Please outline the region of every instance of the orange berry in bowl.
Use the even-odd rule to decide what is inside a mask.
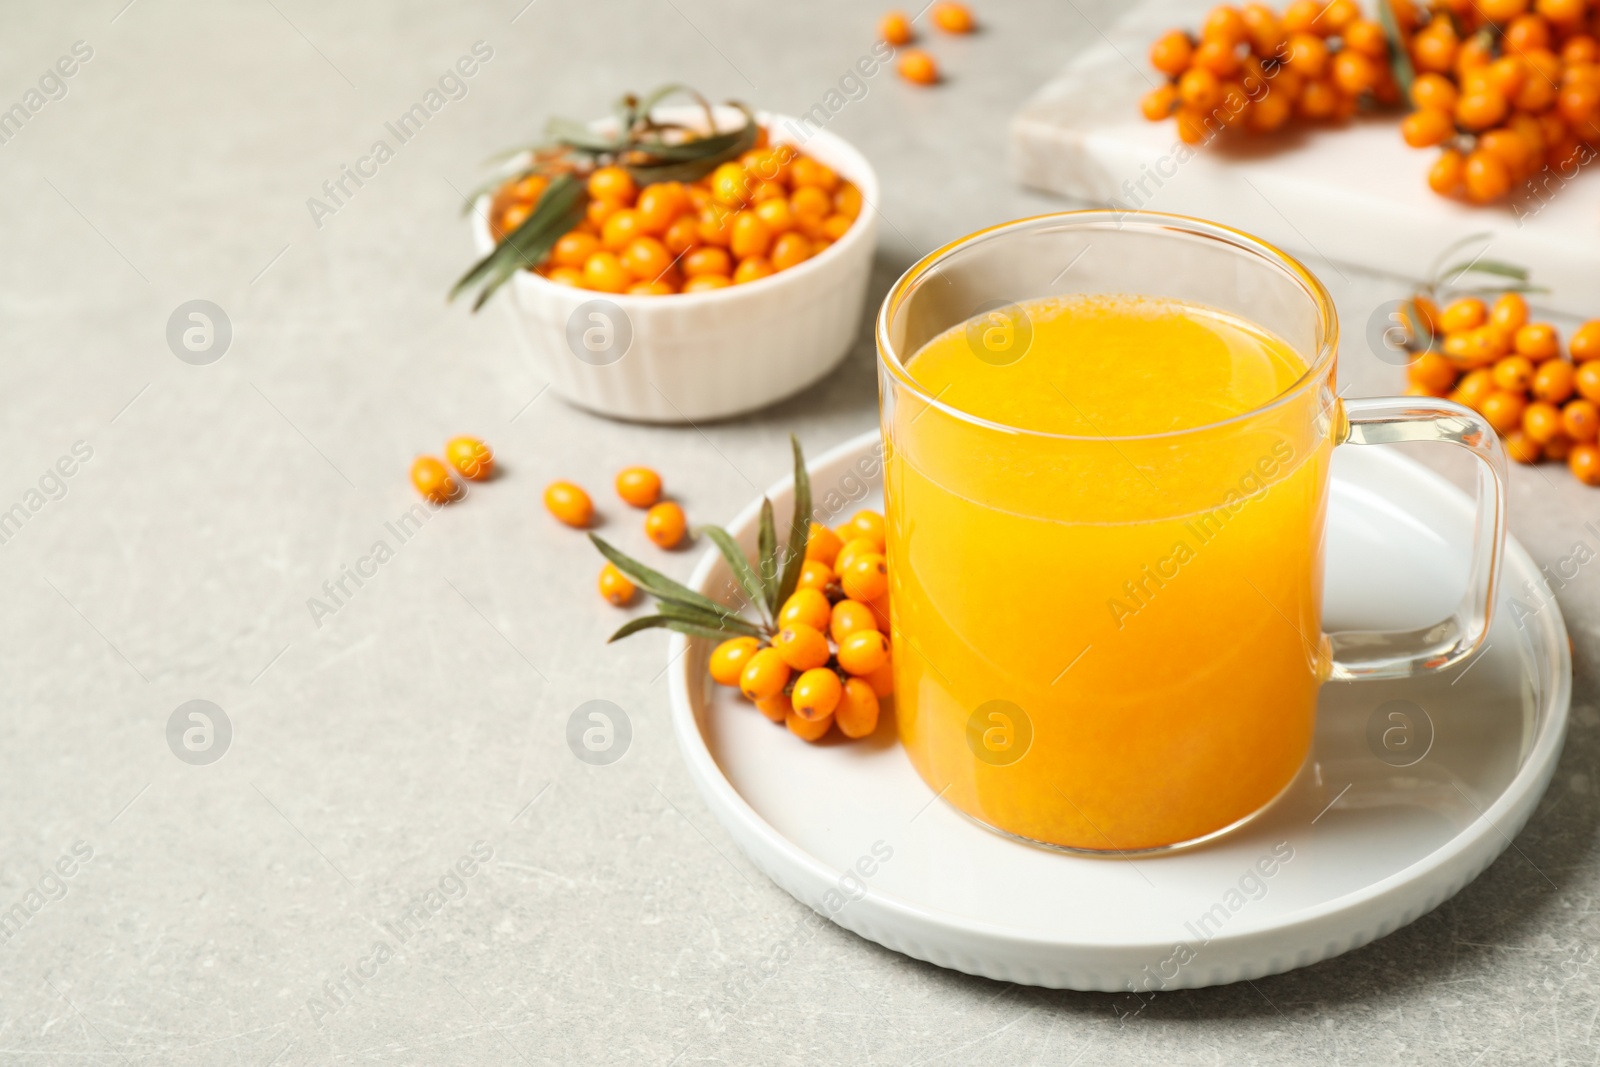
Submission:
[[[750,196],[750,177],[745,168],[736,162],[727,162],[718,166],[711,174],[710,185],[713,197],[717,203],[732,208],[739,208],[748,203]]]
[[[607,166],[596,169],[589,177],[587,187],[590,196],[596,199],[612,201],[621,204],[632,204],[637,193],[637,187],[630,173],[620,166]]]
[[[1545,401],[1534,401],[1525,407],[1520,430],[1533,441],[1542,445],[1562,433],[1561,412],[1555,404]]]
[[[1548,359],[1536,369],[1531,386],[1531,391],[1536,398],[1557,405],[1562,404],[1572,396],[1575,386],[1575,373],[1571,364],[1562,359]]]
[[[833,717],[829,715],[815,720],[806,719],[791,709],[784,721],[788,729],[803,740],[814,743],[820,741],[826,735],[833,724]]]
[[[491,476],[493,469],[493,451],[482,441],[472,436],[459,436],[446,443],[445,456],[452,467],[469,480],[485,480]]]
[[[840,574],[841,585],[847,595],[852,599],[867,601],[875,600],[887,591],[888,585],[886,559],[880,554],[873,552],[852,557],[849,563]]]
[[[797,624],[805,625],[820,631],[827,627],[831,619],[831,605],[823,593],[814,589],[797,589],[781,607],[777,621],[781,629]]]
[[[699,220],[691,214],[683,214],[673,221],[662,236],[663,245],[675,256],[679,256],[700,244]]]
[[[1439,320],[1439,327],[1445,334],[1452,334],[1479,327],[1485,324],[1488,318],[1488,308],[1482,300],[1476,297],[1463,297],[1452,302],[1442,310]]]
[[[1518,328],[1513,335],[1513,350],[1537,362],[1549,360],[1559,354],[1559,338],[1553,326],[1547,323],[1529,323]]]
[[[792,623],[782,628],[774,638],[772,646],[790,667],[798,671],[805,671],[820,667],[827,663],[830,653],[827,639],[820,630],[804,623]]]
[[[818,667],[804,671],[796,680],[791,693],[791,700],[794,712],[802,718],[814,722],[831,717],[842,695],[843,686],[837,673],[830,668]]]
[[[729,250],[733,256],[742,260],[750,257],[765,256],[772,242],[772,233],[755,211],[741,211],[734,215],[729,242]]]
[[[947,33],[956,34],[966,34],[972,32],[975,27],[975,22],[970,11],[965,5],[954,2],[941,2],[933,5],[930,14],[931,19],[936,26]]]
[[[870,510],[862,510],[855,513],[847,523],[848,528],[853,531],[856,539],[867,541],[874,545],[881,552],[886,543],[886,526],[884,518],[881,514]]]
[[[769,261],[775,271],[787,270],[803,262],[811,256],[811,241],[799,233],[790,232],[780,234],[773,243]],[[787,202],[780,201],[776,203],[784,203],[787,209]]]
[[[788,694],[780,692],[776,696],[754,701],[756,708],[767,718],[771,721],[780,724],[785,723],[789,717],[793,716],[792,704]]]
[[[584,276],[582,270],[569,267],[554,267],[545,276],[550,282],[576,288],[584,288]]]
[[[1497,387],[1504,390],[1516,392],[1526,392],[1531,386],[1535,372],[1534,365],[1527,357],[1515,355],[1502,358],[1495,363],[1492,372]]]
[[[838,664],[851,675],[860,676],[869,675],[883,665],[890,653],[888,637],[874,629],[859,631],[848,635],[838,646]]]
[[[645,519],[645,531],[648,538],[659,547],[666,549],[674,548],[682,542],[687,532],[686,517],[681,507],[674,501],[661,501],[648,509]]]
[[[1463,376],[1455,389],[1460,402],[1475,409],[1480,408],[1483,402],[1495,389],[1492,373],[1488,368],[1478,368]]]
[[[630,241],[619,257],[624,268],[636,279],[647,282],[659,280],[673,264],[673,258],[661,241],[652,236],[640,236]]]
[[[1574,384],[1579,395],[1585,399],[1600,404],[1600,361],[1591,361],[1577,365],[1574,377]]]
[[[1458,372],[1451,360],[1436,352],[1422,352],[1408,366],[1407,371],[1409,382],[1423,386],[1429,391],[1429,395],[1441,395],[1455,384]]]
[[[1526,406],[1526,400],[1520,394],[1497,388],[1484,398],[1479,408],[1480,413],[1500,434],[1505,435],[1520,427]]]
[[[876,731],[880,714],[879,700],[870,683],[863,679],[853,677],[844,682],[842,695],[835,709],[834,719],[842,734],[848,738],[857,739],[869,736]]]
[[[685,293],[694,293],[731,287],[732,282],[728,276],[716,274],[704,274],[688,278],[683,285],[681,291]]]
[[[793,161],[789,168],[790,184],[796,188],[813,186],[831,195],[839,186],[839,176],[830,168],[811,157],[801,156]]]
[[[759,201],[753,209],[757,218],[765,225],[769,233],[776,236],[784,234],[794,228],[795,221],[793,212],[787,197]]]
[[[1569,342],[1569,351],[1574,362],[1582,363],[1588,360],[1600,359],[1600,320],[1592,320],[1580,326],[1573,334]]]
[[[416,459],[411,467],[410,476],[414,487],[427,499],[440,503],[448,502],[457,495],[457,487],[444,463],[433,457],[423,456]]]
[[[546,487],[543,498],[546,507],[559,521],[576,528],[588,527],[593,518],[593,507],[591,499],[581,487],[566,481],[556,481]]]
[[[629,286],[625,291],[628,295],[637,295],[652,296],[671,295],[678,290],[672,283],[664,280],[638,281]]]
[[[550,260],[555,265],[576,268],[582,268],[590,256],[601,249],[599,239],[591,234],[574,231],[569,231],[558,238],[551,252]]]
[[[857,633],[877,630],[877,621],[870,607],[864,603],[846,598],[833,605],[829,631],[834,641],[842,646],[846,639]]]
[[[741,636],[724,641],[714,649],[710,658],[709,669],[713,680],[722,686],[738,686],[744,668],[761,646],[755,637]]]
[[[691,280],[702,275],[720,275],[725,276],[731,273],[732,263],[728,252],[721,247],[710,246],[694,249],[682,257],[680,264],[684,274]]]
[[[940,77],[937,65],[931,56],[921,50],[909,49],[902,53],[897,65],[897,69],[902,78],[915,84],[926,85],[936,84]]]
[[[1587,443],[1573,446],[1568,456],[1569,469],[1578,480],[1589,486],[1600,486],[1600,447]]]
[[[601,226],[601,243],[604,250],[621,253],[636,238],[646,236],[640,215],[633,208],[623,208],[611,214]]]
[[[1528,322],[1529,310],[1526,301],[1519,293],[1507,292],[1496,298],[1490,310],[1488,320],[1490,325],[1504,332],[1512,334]]]
[[[763,648],[751,655],[740,673],[739,684],[742,693],[751,700],[758,701],[775,696],[782,692],[789,681],[792,669],[773,648]]]
[[[1564,434],[1579,443],[1594,441],[1600,431],[1600,407],[1592,401],[1580,398],[1569,401],[1562,408],[1562,426]]]
[[[601,569],[598,579],[598,587],[602,597],[615,606],[625,606],[633,599],[637,587],[614,564],[607,562]]]
[[[618,496],[631,506],[638,508],[648,508],[656,504],[660,499],[662,491],[662,480],[659,474],[651,468],[640,466],[626,468],[618,472],[614,484]]]
[[[808,560],[803,562],[801,571],[797,583],[797,588],[810,588],[825,592],[827,588],[835,579],[834,573],[828,565],[816,560]]]
[[[764,256],[751,256],[740,261],[732,276],[732,284],[739,285],[761,280],[771,276],[774,272],[772,265]]]
[[[654,235],[663,234],[667,229],[689,206],[688,196],[680,182],[658,182],[647,186],[639,192],[635,206],[640,225],[644,232]]]
[[[854,558],[859,555],[882,552],[883,544],[873,539],[860,537],[858,532],[847,524],[839,529],[838,536],[850,538],[839,551],[833,564],[835,572],[842,575]]]
[[[832,567],[844,542],[831,530],[813,521],[809,526],[805,555],[806,560],[817,560]]]
[[[858,217],[864,204],[864,199],[858,187],[848,182],[842,182],[833,195],[834,213],[843,215],[852,220]]]
[[[609,251],[593,253],[585,263],[583,270],[584,287],[607,293],[621,293],[636,280],[626,269],[617,255]]]

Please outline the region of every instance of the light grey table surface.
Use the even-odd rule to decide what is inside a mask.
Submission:
[[[619,616],[595,597],[593,550],[543,513],[540,488],[559,476],[602,490],[622,464],[650,461],[698,521],[724,521],[785,470],[791,428],[816,452],[874,425],[876,397],[866,321],[848,362],[824,384],[763,414],[700,429],[620,425],[576,411],[542,390],[497,308],[474,318],[442,294],[472,257],[458,202],[488,151],[533,138],[547,115],[599,113],[620,89],[677,79],[791,114],[819,102],[870,46],[877,9],[838,1],[785,5],[683,0],[316,4],[300,0],[95,0],[77,5],[10,4],[0,16],[0,107],[17,103],[78,40],[93,53],[0,149],[2,509],[52,490],[0,548],[0,911],[22,903],[25,916],[0,942],[0,1064],[309,1064],[1592,1063],[1600,1052],[1595,906],[1596,580],[1586,569],[1560,596],[1577,646],[1574,724],[1553,787],[1513,849],[1459,896],[1396,935],[1320,966],[1239,986],[1160,995],[1132,1019],[1118,997],[1044,991],[977,980],[904,958],[828,925],[747,999],[743,980],[807,915],[740,855],[693,792],[669,732],[662,637],[601,646]],[[879,74],[830,126],[869,154],[884,182],[873,304],[913,258],[976,227],[1061,206],[1013,186],[1005,168],[1006,118],[1115,14],[1111,1],[978,3],[983,34],[932,42],[951,78],[934,92]],[[409,460],[463,431],[488,439],[506,474],[437,517],[320,627],[306,606],[410,504]],[[479,40],[494,51],[456,99],[319,228],[306,205]],[[1543,563],[1566,554],[1600,501],[1558,469],[1513,472],[1513,530]],[[1400,375],[1365,349],[1359,328],[1398,284],[1314,262],[1351,327],[1342,374],[1358,394],[1394,391]],[[448,888],[452,898],[339,1006],[324,985],[361,966],[390,924],[476,848],[493,857]],[[596,697],[624,707],[635,731],[630,751],[608,768],[579,763],[564,740],[572,709]],[[194,298],[216,302],[232,324],[231,347],[208,367],[179,362],[164,337],[173,309]],[[192,767],[168,749],[167,722],[179,704],[199,697],[224,708],[233,736],[218,763]],[[641,549],[636,518],[607,503],[606,534]],[[82,452],[62,495],[45,472]],[[697,552],[665,565],[686,576]]]

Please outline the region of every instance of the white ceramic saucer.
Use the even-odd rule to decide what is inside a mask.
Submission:
[[[673,723],[686,763],[707,804],[746,854],[782,888],[844,928],[912,957],[988,978],[1041,986],[1110,991],[1198,987],[1280,972],[1349,951],[1414,920],[1454,894],[1506,849],[1548,785],[1565,735],[1572,670],[1565,625],[1553,601],[1517,626],[1506,603],[1544,582],[1523,547],[1510,542],[1498,614],[1485,653],[1444,675],[1416,682],[1329,685],[1322,691],[1314,752],[1302,775],[1273,807],[1245,827],[1201,848],[1129,859],[1081,857],[1030,847],[981,828],[935,797],[902,753],[889,722],[868,742],[809,745],[769,721],[706,673],[711,641],[675,637],[672,649]],[[1447,616],[1466,583],[1471,513],[1467,497],[1427,469],[1381,448],[1351,446],[1335,451],[1327,549],[1326,628],[1419,626]],[[839,518],[881,503],[877,433],[849,442],[812,462],[811,476],[818,505],[841,502]],[[712,552],[696,569],[691,585],[717,597],[729,587],[726,566]],[[758,510],[753,502],[729,530],[753,554]],[[788,516],[792,486],[786,480],[770,492],[779,517]]]

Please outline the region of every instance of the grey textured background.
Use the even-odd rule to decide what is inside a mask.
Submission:
[[[618,615],[595,597],[593,551],[542,512],[539,489],[558,475],[590,485],[618,542],[642,550],[638,521],[603,491],[618,466],[648,459],[697,521],[723,521],[785,469],[790,428],[816,452],[876,422],[867,324],[847,364],[824,385],[761,415],[695,430],[618,425],[574,411],[541,390],[497,309],[475,318],[441,298],[471,256],[457,201],[488,151],[532,138],[550,113],[597,114],[620,89],[678,79],[791,114],[811,107],[870,46],[877,9],[838,1],[785,5],[683,0],[316,4],[304,1],[11,3],[0,17],[0,107],[9,107],[78,39],[95,54],[0,152],[0,329],[0,509],[18,501],[80,439],[94,454],[0,551],[0,909],[65,886],[0,947],[0,1062],[22,1064],[962,1063],[1592,1063],[1600,1001],[1595,955],[1596,578],[1586,569],[1562,596],[1578,651],[1575,721],[1555,784],[1517,846],[1451,903],[1376,945],[1296,974],[1149,1001],[999,986],[904,959],[808,917],[737,854],[687,783],[668,729],[661,637],[601,647]],[[1114,2],[979,2],[983,34],[932,42],[951,80],[926,92],[880,74],[832,123],[880,168],[883,224],[872,302],[916,255],[987,223],[1060,206],[1014,188],[1005,171],[1005,118],[1114,15]],[[314,628],[305,604],[412,502],[407,464],[461,431],[488,439],[506,474],[435,518],[334,616]],[[453,102],[319,230],[304,204],[479,39],[495,49],[463,100]],[[1564,555],[1600,502],[1558,469],[1514,472],[1514,529],[1541,562]],[[494,857],[338,1010],[316,1022],[307,1006],[481,840]],[[1316,263],[1349,327],[1342,374],[1358,394],[1395,390],[1400,375],[1366,351],[1360,327],[1398,283]],[[163,340],[172,309],[197,297],[217,302],[232,320],[232,347],[212,366],[180,363]],[[625,708],[634,740],[621,762],[598,768],[577,761],[564,743],[568,715],[591,698]],[[165,742],[172,709],[195,697],[217,702],[233,724],[231,748],[211,767],[180,763]],[[80,840],[94,856],[58,884],[47,873]],[[753,967],[786,961],[751,993]]]

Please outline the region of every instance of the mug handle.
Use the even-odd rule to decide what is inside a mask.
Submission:
[[[1505,454],[1495,430],[1482,416],[1461,404],[1424,397],[1381,397],[1341,401],[1334,443],[1383,444],[1444,441],[1467,449],[1479,460],[1470,583],[1455,613],[1433,626],[1407,631],[1343,631],[1327,634],[1331,655],[1330,679],[1343,681],[1403,678],[1450,667],[1472,656],[1484,642],[1490,623],[1500,575],[1505,536]]]

